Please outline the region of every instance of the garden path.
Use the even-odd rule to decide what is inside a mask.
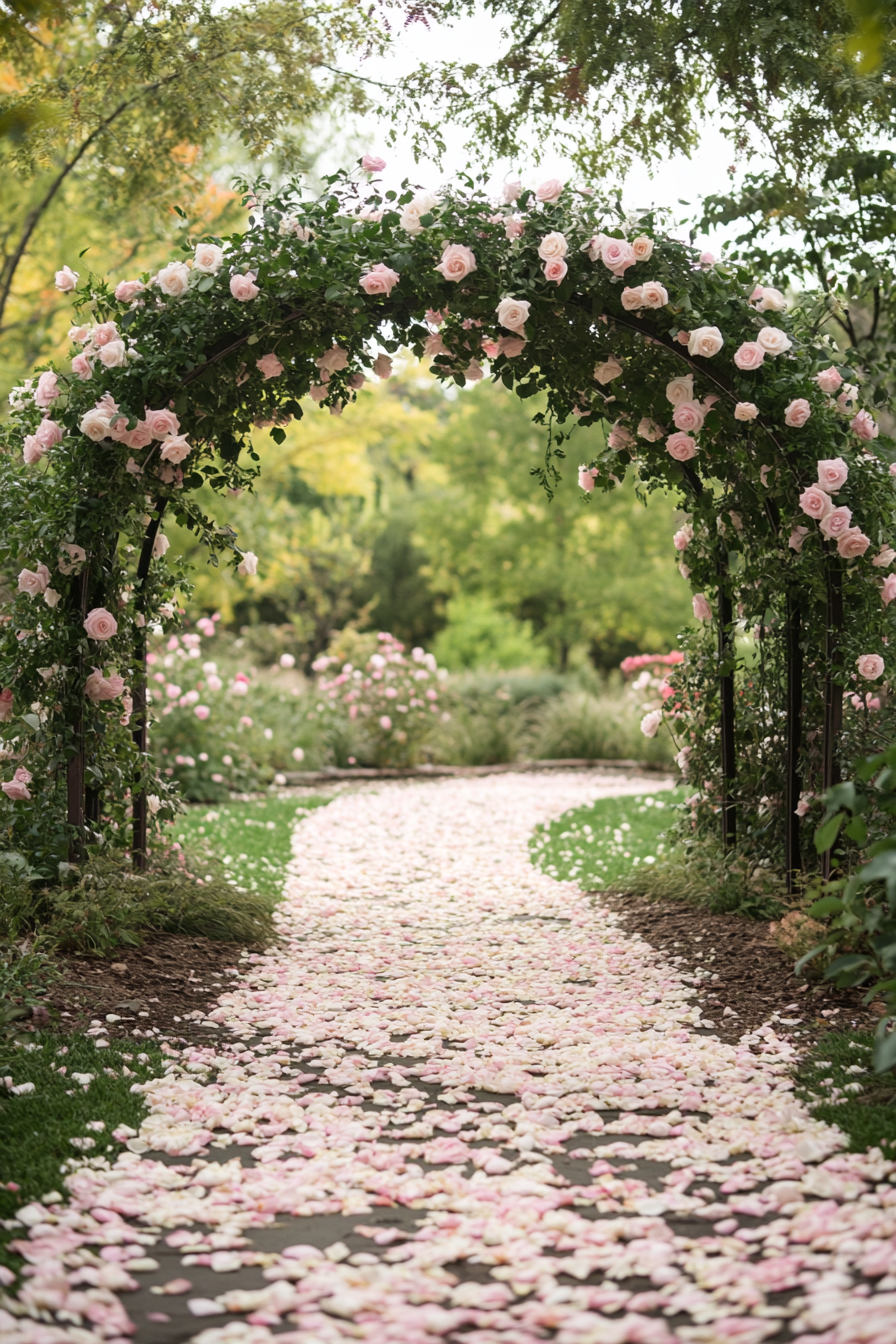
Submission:
[[[526,844],[533,825],[602,794],[655,790],[658,782],[557,774],[385,785],[347,794],[303,820],[296,830],[294,872],[280,913],[281,947],[246,960],[244,972],[213,1012],[215,1044],[172,1051],[169,1074],[145,1086],[152,1113],[112,1169],[86,1166],[69,1178],[70,1203],[27,1215],[37,1270],[19,1301],[74,1312],[58,1326],[0,1320],[4,1344],[92,1344],[129,1335],[125,1309],[145,1343],[260,1344],[272,1337],[295,1344],[433,1344],[439,1338],[472,1344],[671,1344],[746,1344],[797,1338],[804,1344],[891,1344],[896,1337],[896,1163],[872,1154],[844,1154],[840,1133],[812,1120],[791,1095],[787,1072],[794,1048],[769,1025],[730,1046],[703,1025],[691,982],[573,884],[554,881],[530,865]]]

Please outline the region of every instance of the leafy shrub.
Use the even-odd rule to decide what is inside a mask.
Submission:
[[[536,668],[546,665],[550,656],[546,647],[535,642],[531,622],[518,620],[512,615],[499,609],[484,595],[458,595],[446,604],[447,625],[436,635],[433,650],[438,661],[452,671],[468,669],[487,669]]]
[[[638,867],[618,886],[620,891],[658,899],[680,900],[692,903],[713,913],[734,913],[758,920],[778,919],[785,911],[783,880],[780,874],[751,862],[737,850],[725,851],[715,837],[698,836],[686,842],[673,845],[656,865]],[[677,831],[671,828],[668,837],[674,841]]]
[[[673,749],[668,733],[663,730],[654,738],[646,738],[639,730],[640,713],[636,699],[627,694],[599,698],[585,691],[570,691],[558,697],[546,706],[534,738],[532,755],[538,759],[632,759],[671,762]]]

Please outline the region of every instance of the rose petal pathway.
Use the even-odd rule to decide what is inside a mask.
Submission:
[[[439,1338],[466,1344],[646,1344],[799,1341],[803,1344],[892,1344],[896,1337],[896,1164],[879,1153],[846,1154],[841,1133],[810,1118],[791,1092],[792,1045],[768,1024],[732,1047],[703,1027],[689,980],[571,883],[559,883],[531,867],[526,843],[534,825],[603,794],[656,790],[656,783],[569,774],[387,785],[341,796],[296,827],[294,869],[279,916],[282,945],[249,961],[211,1015],[218,1037],[213,1045],[173,1050],[167,1076],[144,1085],[150,1115],[114,1164],[81,1159],[66,1179],[68,1202],[27,1206],[17,1247],[28,1261],[24,1283],[1,1304],[3,1344],[67,1344],[194,1339],[201,1344],[342,1344],[431,1344]],[[174,1279],[158,1262],[178,1256]]]

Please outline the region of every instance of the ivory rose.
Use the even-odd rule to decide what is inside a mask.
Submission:
[[[748,341],[743,343],[735,352],[733,358],[736,367],[744,371],[752,371],[759,367],[764,361],[766,351],[756,342]]]
[[[122,340],[118,339],[109,342],[99,349],[99,358],[104,367],[110,368],[125,367],[128,361],[128,354],[126,346]]]
[[[712,610],[704,594],[695,594],[692,599],[692,607],[694,616],[699,620],[704,621],[708,621],[712,619]]]
[[[595,366],[593,375],[595,380],[604,386],[621,375],[623,371],[622,367],[615,357],[611,356],[604,362]]]
[[[124,691],[124,682],[121,676],[113,674],[107,679],[99,669],[95,669],[86,679],[84,690],[87,697],[93,703],[113,700],[121,696]]]
[[[881,590],[882,601],[885,606],[890,604],[896,597],[896,574],[888,574],[884,580]]]
[[[0,722],[10,722],[13,716],[14,700],[14,694],[11,688],[4,688],[0,693]]]
[[[119,282],[114,291],[114,296],[119,302],[126,303],[132,302],[139,294],[145,290],[145,286],[142,281],[138,280],[128,281],[124,280]]]
[[[57,373],[50,371],[46,371],[40,374],[33,395],[34,402],[38,407],[45,409],[49,407],[55,399],[59,397],[61,390],[58,385]]]
[[[163,408],[156,410],[145,409],[144,421],[153,439],[163,439],[178,434],[180,430],[180,423],[176,414],[169,409]]]
[[[680,402],[675,408],[673,415],[673,422],[677,429],[691,433],[699,431],[704,423],[704,412],[700,403],[695,400]]]
[[[8,798],[13,801],[26,801],[31,798],[31,794],[27,787],[27,783],[31,782],[32,776],[25,768],[21,767],[16,770],[12,781],[3,781],[0,786]]]
[[[362,156],[361,162],[361,166],[364,172],[372,174],[380,173],[386,168],[386,161],[380,157],[368,153]]]
[[[230,292],[234,299],[240,302],[247,302],[255,299],[260,291],[258,286],[254,283],[255,277],[255,272],[249,272],[245,274],[237,273],[232,276],[229,283]]]
[[[242,558],[238,566],[238,573],[244,577],[257,574],[258,564],[258,558],[256,554],[250,551],[247,551],[242,554]]]
[[[861,409],[850,423],[850,428],[856,433],[859,438],[866,442],[870,442],[877,438],[879,433],[879,428],[868,411]]]
[[[559,285],[565,277],[568,271],[568,267],[566,261],[562,259],[554,259],[543,264],[543,270],[546,280]]]
[[[191,271],[185,262],[174,261],[170,263],[159,271],[156,277],[156,284],[168,297],[181,298],[188,290]]]
[[[757,406],[753,403],[747,402],[738,402],[734,409],[734,418],[739,421],[743,421],[747,422],[756,419],[759,413]]]
[[[883,659],[880,655],[872,654],[864,654],[855,660],[859,675],[865,679],[872,680],[880,679],[885,670],[885,664]]]
[[[664,430],[656,421],[649,417],[643,417],[639,422],[637,429],[638,436],[649,442],[656,442],[663,436]]]
[[[785,333],[776,327],[769,326],[760,329],[757,335],[757,342],[765,352],[773,357],[777,357],[791,348],[792,343]]]
[[[115,321],[108,321],[97,326],[92,333],[92,340],[94,345],[99,348],[103,347],[113,341],[120,339],[120,335]]]
[[[793,528],[788,541],[788,546],[797,553],[801,552],[805,539],[809,534],[809,529],[803,525],[798,525]]]
[[[512,204],[518,199],[522,191],[522,182],[518,179],[513,179],[503,183],[502,194],[502,199],[507,204]]]
[[[617,276],[622,276],[625,270],[636,263],[637,259],[633,248],[626,240],[614,238],[605,238],[601,250],[601,258],[610,271]]]
[[[832,394],[838,391],[843,382],[842,376],[836,368],[832,365],[827,369],[820,372],[815,376],[816,383],[821,391],[827,394]]]
[[[168,551],[170,544],[169,538],[160,530],[156,534],[153,544],[152,551],[152,559],[158,559],[164,556]]]
[[[817,520],[824,518],[834,507],[833,502],[828,494],[817,485],[812,485],[802,492],[798,499],[801,510],[809,516]]]
[[[407,232],[413,235],[419,235],[423,229],[421,218],[431,213],[438,205],[438,198],[431,193],[423,191],[418,193],[403,207],[400,217],[400,226]]]
[[[445,244],[440,262],[435,267],[447,281],[459,282],[476,269],[476,262],[474,254],[470,248],[461,244]]]
[[[649,260],[653,253],[654,247],[654,241],[647,236],[641,235],[632,240],[632,249],[638,262]]]
[[[759,300],[756,305],[758,311],[772,311],[781,312],[786,310],[787,304],[785,296],[778,289],[771,287],[761,287]]]
[[[684,402],[694,400],[693,381],[693,375],[684,375],[671,380],[666,387],[665,394],[667,399],[674,407]]]
[[[662,710],[656,709],[645,714],[640,723],[640,729],[643,734],[650,738],[655,737],[663,718]]]
[[[221,246],[208,242],[196,244],[194,255],[193,270],[203,274],[215,274],[221,267],[223,263],[224,252]]]
[[[110,430],[110,416],[105,413],[97,407],[87,412],[81,419],[79,429],[84,435],[95,442],[100,442],[109,436]]]
[[[857,559],[864,555],[871,543],[869,538],[857,527],[852,527],[837,538],[837,547],[839,555],[843,558],[848,560]]]
[[[63,268],[55,273],[55,286],[59,291],[64,293],[73,292],[76,288],[79,277],[79,273],[73,272],[67,264]]]
[[[820,521],[820,530],[826,538],[835,540],[849,530],[852,518],[852,511],[847,506],[839,506],[828,511]]]
[[[71,370],[81,381],[89,380],[92,376],[93,370],[93,366],[90,359],[85,353],[81,352],[72,359]]]
[[[361,277],[359,285],[367,295],[389,295],[394,287],[400,282],[400,274],[381,263],[375,263],[368,272]]]
[[[788,405],[785,411],[784,422],[786,426],[796,428],[803,427],[812,414],[810,403],[805,398],[796,398]]]
[[[620,295],[620,301],[622,306],[625,311],[635,311],[640,309],[644,306],[643,299],[643,291],[641,286],[633,287],[625,286]]]
[[[664,286],[658,282],[648,281],[641,286],[642,305],[648,309],[658,309],[667,305],[669,301],[668,293]]]
[[[256,360],[256,365],[265,380],[279,377],[285,370],[283,365],[275,353],[271,352]]]
[[[390,357],[384,353],[380,353],[374,361],[372,367],[374,374],[381,379],[387,379],[392,376],[392,361]]]
[[[559,179],[553,178],[545,181],[536,189],[535,196],[537,201],[543,203],[555,203],[559,198],[562,193],[564,185]]]
[[[840,489],[846,482],[849,472],[848,465],[841,457],[833,459],[827,459],[819,460],[817,464],[818,478],[818,484],[820,488],[830,494],[834,493]]]
[[[99,641],[105,641],[112,638],[118,630],[117,622],[110,612],[103,607],[91,609],[83,623],[84,628],[89,638]]]
[[[724,339],[718,327],[703,326],[689,332],[688,348],[689,354],[708,358],[717,354],[722,348],[724,344]]]
[[[667,451],[676,461],[683,462],[693,459],[697,453],[697,444],[691,436],[683,432],[679,432],[669,436],[666,440]]]
[[[28,595],[33,598],[43,595],[49,585],[50,575],[48,568],[42,563],[37,566],[36,572],[25,568],[19,573],[17,591]]]
[[[501,300],[496,309],[498,324],[508,329],[524,336],[524,326],[530,315],[530,301],[513,299],[509,297]]]
[[[538,247],[538,256],[544,261],[567,257],[569,246],[567,240],[563,234],[555,231],[544,236],[541,240]]]
[[[178,464],[184,460],[193,449],[184,435],[177,435],[164,440],[160,452],[160,461]]]

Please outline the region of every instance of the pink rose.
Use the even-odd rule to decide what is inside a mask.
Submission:
[[[43,447],[50,448],[61,442],[64,436],[64,429],[51,419],[45,418],[38,427],[34,436]]]
[[[789,547],[797,553],[801,552],[805,539],[809,534],[809,529],[803,525],[798,525],[793,528],[788,541]]]
[[[524,222],[518,215],[507,216],[504,222],[505,235],[508,241],[512,241],[522,236],[524,232]]]
[[[693,596],[692,603],[693,614],[699,620],[704,621],[708,621],[712,619],[712,610],[706,598],[703,594],[697,594]]]
[[[614,450],[621,450],[632,446],[635,441],[631,433],[625,425],[621,422],[617,420],[612,427],[607,440],[608,446]]]
[[[61,390],[58,386],[58,379],[56,373],[51,371],[45,371],[40,375],[33,395],[35,404],[43,409],[49,407],[54,400],[59,397]]]
[[[652,255],[654,248],[654,241],[647,236],[641,235],[632,240],[632,248],[638,262],[649,260]]]
[[[710,251],[702,251],[699,258],[701,266],[707,268],[713,266],[716,261],[715,255]]]
[[[86,551],[81,546],[70,543],[60,545],[60,553],[57,566],[60,573],[67,575],[77,572],[80,566],[86,562]]]
[[[581,465],[578,472],[578,485],[580,489],[586,492],[590,492],[594,489],[595,474],[595,470]],[[896,576],[891,576],[895,584],[896,582]]]
[[[278,377],[285,371],[284,367],[275,353],[271,352],[256,360],[256,366],[262,374],[265,380]]]
[[[657,709],[647,713],[642,719],[640,725],[641,732],[646,736],[651,738],[655,737],[663,719],[663,715],[662,710]]]
[[[820,390],[825,393],[832,394],[838,391],[843,382],[842,376],[836,368],[832,365],[827,369],[819,373],[815,376],[815,380]]]
[[[93,343],[98,347],[102,347],[115,340],[119,339],[119,333],[115,321],[109,321],[97,326],[92,333],[93,339]]]
[[[378,156],[366,154],[361,158],[361,166],[364,171],[371,174],[381,173],[386,168],[386,161]]]
[[[879,433],[879,428],[868,411],[863,410],[858,412],[850,424],[850,427],[862,441],[870,442],[877,438]]]
[[[620,295],[620,301],[622,306],[625,311],[637,311],[644,307],[642,286],[631,287],[625,286]]]
[[[522,190],[522,182],[518,179],[513,179],[505,182],[502,189],[502,195],[503,201],[507,204],[511,204],[519,198]]]
[[[753,403],[747,402],[738,402],[735,407],[734,412],[734,418],[739,421],[751,421],[756,419],[759,413],[757,406]]]
[[[677,429],[691,433],[697,432],[702,428],[704,421],[704,412],[699,402],[692,400],[679,403],[675,408],[673,414],[673,422]]]
[[[541,240],[538,247],[538,256],[543,261],[548,261],[563,258],[568,254],[568,241],[562,233],[554,231],[544,236]]]
[[[23,446],[23,460],[28,465],[33,465],[42,459],[48,450],[38,439],[36,435],[28,435],[24,437]]]
[[[605,361],[595,366],[593,375],[595,380],[602,385],[606,385],[621,375],[623,371],[622,367],[616,358],[612,356]]]
[[[811,416],[811,407],[807,399],[799,398],[792,401],[785,410],[784,422],[787,427],[802,428]]]
[[[79,273],[74,273],[66,264],[61,270],[56,272],[55,277],[55,286],[61,292],[65,293],[74,291],[77,286],[77,282],[79,278]]]
[[[110,639],[116,634],[118,627],[117,622],[110,612],[103,607],[91,609],[84,621],[83,625],[88,637],[98,641],[105,641]]]
[[[683,432],[679,432],[669,436],[666,440],[667,451],[676,461],[683,462],[690,460],[696,456],[698,450],[695,440],[689,435]]]
[[[524,336],[523,328],[530,315],[530,305],[529,301],[505,298],[497,305],[496,312],[499,325]]]
[[[658,309],[667,305],[669,300],[668,292],[662,284],[654,281],[647,281],[641,287],[642,305],[648,309]]]
[[[450,353],[445,346],[440,333],[431,333],[426,339],[424,343],[424,353],[429,359],[434,359],[441,355],[448,355]]]
[[[656,442],[663,436],[664,430],[656,421],[649,417],[643,417],[639,422],[637,429],[638,436],[649,442]]]
[[[546,280],[559,285],[567,274],[568,268],[566,261],[562,259],[554,259],[543,264],[543,270]]]
[[[180,429],[180,421],[173,411],[166,409],[152,410],[145,408],[145,422],[151,434],[153,439],[163,439],[179,433]]]
[[[848,466],[842,458],[819,460],[817,464],[819,487],[831,494],[839,490],[845,483],[848,477]]]
[[[387,379],[392,376],[392,361],[390,357],[384,353],[380,353],[377,357],[372,366],[373,371],[376,376],[382,379]]]
[[[718,327],[703,326],[689,332],[688,348],[689,354],[707,358],[713,357],[721,350],[724,344],[724,339]]]
[[[224,250],[220,245],[209,242],[198,243],[195,248],[193,269],[196,273],[215,275],[222,266],[224,258]]]
[[[44,564],[39,564],[35,572],[25,568],[18,574],[18,592],[26,594],[33,598],[43,595],[48,587],[50,580],[50,572]]]
[[[896,598],[896,575],[890,574],[886,576],[882,586],[881,593],[883,604],[887,605]]]
[[[208,706],[201,704],[197,704],[194,709],[195,716],[202,721],[207,720],[209,717],[211,712]]]
[[[474,254],[468,246],[457,244],[447,244],[443,250],[441,259],[435,269],[441,273],[445,279],[455,282],[459,282],[476,269],[476,262]]]
[[[177,464],[183,461],[192,450],[192,446],[188,442],[186,436],[180,435],[166,439],[163,443],[160,453],[160,460]]]
[[[359,285],[365,293],[371,296],[378,295],[389,295],[394,287],[400,280],[400,274],[381,263],[375,263],[368,272],[361,277]]]
[[[674,407],[684,402],[694,400],[693,375],[681,375],[671,380],[666,386],[665,396]]]
[[[11,688],[4,688],[0,693],[0,722],[10,722],[13,714],[14,700],[14,694]]]
[[[824,518],[834,507],[833,502],[828,494],[817,485],[813,485],[804,490],[799,498],[799,505],[804,513],[817,520]]]
[[[685,523],[673,536],[673,543],[676,549],[680,552],[686,550],[694,535],[692,523]]]
[[[145,287],[143,283],[139,280],[134,280],[130,281],[122,281],[115,287],[114,296],[118,301],[125,303],[129,303],[139,294],[144,291]]]
[[[334,372],[341,371],[347,367],[349,359],[348,353],[342,346],[335,345],[314,360],[316,365],[327,378],[323,378],[324,382]]]
[[[17,778],[13,780],[0,782],[0,787],[9,799],[13,801],[25,801],[30,799],[31,795],[25,783]],[[17,770],[16,775],[20,773]]]
[[[230,280],[230,291],[236,301],[245,302],[255,299],[261,290],[254,284],[255,272],[250,272],[246,274],[234,274]]]
[[[163,293],[170,297],[179,298],[186,293],[190,283],[191,270],[184,262],[174,261],[160,269],[154,280]]]
[[[382,715],[378,720],[379,727],[384,731],[389,731],[392,727],[392,721],[390,717],[386,715]]]
[[[312,385],[309,390],[309,395],[314,402],[319,404],[323,402],[328,394],[328,390],[325,384],[320,384],[316,385]]]
[[[835,540],[848,531],[850,527],[852,516],[851,510],[844,505],[830,509],[820,521],[820,530],[826,538]]]
[[[840,411],[846,414],[851,414],[856,410],[856,406],[858,395],[858,386],[845,383],[837,399],[837,405]]]
[[[131,449],[138,450],[148,446],[153,441],[153,436],[145,421],[141,419],[132,431],[123,431],[120,435],[113,435],[121,442]]]
[[[124,680],[115,673],[108,679],[96,668],[86,679],[84,690],[86,696],[94,704],[115,699],[121,696],[124,691]]]
[[[521,354],[528,342],[522,337],[501,337],[497,343],[495,358],[502,353],[508,359],[516,357]]]
[[[564,184],[557,179],[548,179],[537,188],[535,193],[536,201],[544,203],[553,203],[557,201],[562,193]]]
[[[109,342],[99,349],[99,358],[104,367],[109,368],[126,367],[128,359],[127,348],[122,340],[118,339]]]
[[[792,342],[782,330],[769,326],[761,329],[757,334],[757,342],[764,351],[774,358],[792,348]]]
[[[746,371],[751,371],[756,369],[764,362],[765,352],[758,343],[750,341],[742,344],[735,353],[733,357],[735,365],[740,369]]]
[[[856,663],[859,675],[865,679],[875,680],[882,676],[885,670],[884,660],[880,655],[866,654],[857,658]]]
[[[876,557],[872,560],[872,564],[877,567],[888,567],[896,557],[896,550],[886,544],[880,551]]]
[[[86,354],[82,352],[74,357],[71,364],[71,371],[82,381],[88,380],[92,377],[93,367],[92,362]]]
[[[869,538],[857,527],[851,527],[837,538],[837,548],[840,556],[848,560],[859,558],[864,555],[871,543]]]
[[[622,276],[625,270],[636,263],[637,259],[633,248],[625,239],[606,238],[601,249],[601,257],[604,263],[615,276]]]

